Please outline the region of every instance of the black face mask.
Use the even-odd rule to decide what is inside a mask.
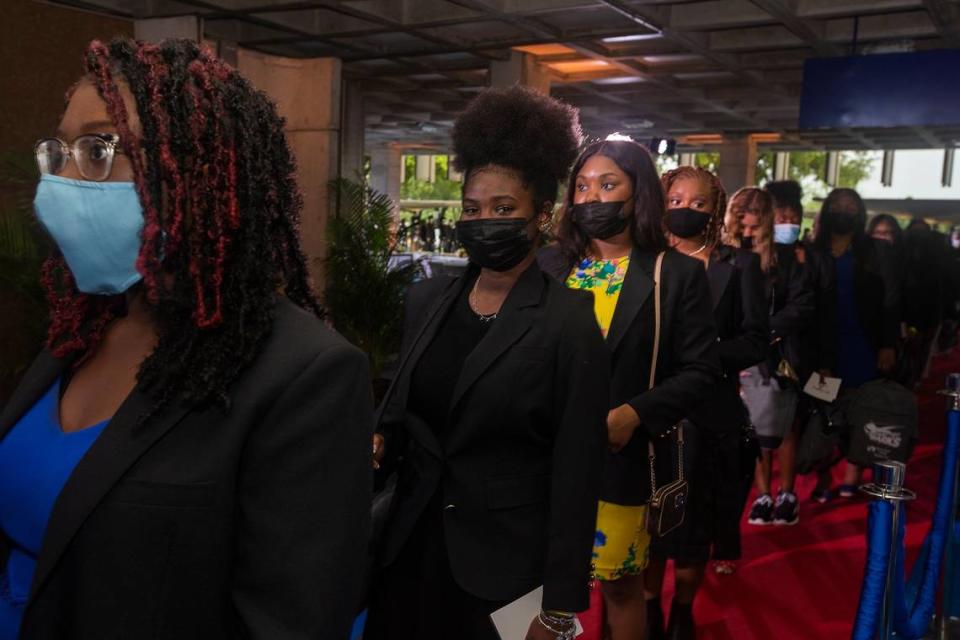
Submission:
[[[616,201],[614,202],[591,202],[572,205],[571,212],[573,222],[582,232],[590,238],[605,240],[622,232],[626,229],[628,221],[623,212],[625,201]]]
[[[458,239],[472,262],[482,267],[496,271],[507,271],[522,262],[531,252],[533,243],[526,230],[531,220],[515,218],[483,218],[471,220],[460,220],[456,227]]]
[[[854,231],[856,226],[856,217],[852,214],[842,213],[833,211],[829,211],[824,214],[830,221],[830,227],[833,232],[841,235],[845,235]]]
[[[741,238],[740,244],[740,248],[746,250],[753,250],[753,237],[751,236],[749,237],[745,236]]]
[[[692,238],[702,233],[706,228],[710,221],[710,215],[690,208],[676,208],[666,210],[666,225],[671,234],[677,237],[684,238]]]

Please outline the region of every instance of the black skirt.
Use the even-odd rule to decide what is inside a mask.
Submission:
[[[656,556],[671,558],[681,565],[702,564],[710,560],[735,560],[741,557],[740,522],[752,481],[752,464],[749,475],[743,471],[747,467],[741,463],[741,435],[736,432],[716,432],[697,427],[687,422],[684,430],[685,446],[685,472],[689,485],[689,495],[683,524],[665,537],[652,541],[652,553]],[[662,472],[658,466],[658,485]],[[658,454],[658,463],[663,455]]]
[[[442,503],[438,492],[421,517],[406,544],[395,561],[378,576],[371,599],[364,640],[448,640],[452,638],[467,640],[501,640],[488,615],[509,603],[484,600],[464,591],[452,576],[443,530]]]

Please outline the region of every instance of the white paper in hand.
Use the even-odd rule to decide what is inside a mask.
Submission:
[[[837,397],[841,384],[841,378],[825,377],[821,378],[820,374],[815,372],[811,376],[804,388],[805,393],[815,398],[828,403],[833,402]]]
[[[493,612],[490,617],[499,635],[502,640],[524,640],[533,619],[540,613],[543,593],[543,587],[541,586],[500,609]],[[576,625],[576,636],[582,635],[583,630],[579,620],[575,619]]]

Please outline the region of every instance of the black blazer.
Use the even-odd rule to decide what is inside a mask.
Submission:
[[[661,304],[661,341],[655,388],[648,390],[654,331],[654,285],[653,276],[656,254],[634,248],[606,341],[612,367],[610,408],[629,403],[641,418],[643,428],[637,429],[627,445],[617,453],[608,452],[605,468],[602,500],[624,505],[642,505],[650,499],[648,443],[650,436],[659,439],[696,406],[720,376],[716,330],[711,312],[707,280],[701,262],[674,251],[667,251],[662,267]],[[538,258],[545,271],[564,282],[573,265],[554,244],[540,251]],[[665,456],[670,449],[663,446]]]
[[[735,432],[746,424],[747,414],[739,394],[739,372],[764,361],[767,355],[769,342],[769,313],[764,291],[765,283],[758,256],[751,252],[719,244],[711,257],[707,270],[714,318],[718,334],[717,350],[722,370],[722,379],[703,394],[705,399],[688,416],[698,427],[715,432]]]
[[[23,640],[80,638],[235,639],[347,638],[360,601],[361,570],[366,552],[371,489],[370,448],[374,412],[366,357],[314,317],[285,300],[277,304],[273,332],[257,358],[230,390],[230,413],[214,408],[198,410],[177,402],[170,409],[138,426],[138,418],[153,404],[150,396],[136,387],[74,470],[55,504],[39,557],[20,633]],[[0,416],[1,438],[70,364],[43,352],[34,363]],[[0,560],[5,561],[11,542],[0,533]]]
[[[813,370],[814,364],[811,353],[803,348],[801,337],[815,321],[816,306],[814,290],[802,264],[798,261],[794,245],[775,244],[776,262],[767,277],[767,303],[770,310],[769,328],[772,342],[766,366],[768,375],[775,373],[781,359],[785,358],[797,374],[801,384],[805,383],[807,378]]]
[[[609,393],[608,360],[594,316],[591,297],[553,282],[534,264],[520,276],[493,325],[463,365],[451,400],[450,421],[443,446],[427,423],[407,409],[412,372],[466,283],[476,275],[475,266],[460,278],[438,277],[413,285],[407,297],[401,364],[381,408],[378,424],[387,441],[387,450],[401,453],[395,501],[378,557],[382,566],[393,563],[435,492],[442,491],[444,533],[453,577],[464,590],[486,600],[512,600],[544,584],[544,608],[579,612],[588,608],[588,585],[601,469],[606,443],[607,397]]]
[[[836,367],[836,353],[837,327],[836,323],[837,303],[835,264],[832,255],[811,243],[801,243],[800,247],[803,257],[803,272],[809,288],[814,292],[815,319],[799,337],[800,351],[807,356],[803,359],[806,370],[800,382],[805,383],[811,372],[825,369],[833,371]]]

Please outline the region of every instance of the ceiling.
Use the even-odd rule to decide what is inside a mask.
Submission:
[[[681,150],[712,148],[721,133],[763,133],[761,144],[768,149],[828,148],[833,149],[929,148],[960,145],[960,127],[797,132],[803,61],[809,57],[960,47],[960,0],[335,0],[302,1],[264,0],[56,0],[57,4],[136,19],[191,14],[202,16],[205,37],[272,54],[293,57],[341,57],[345,76],[364,93],[367,138],[371,141],[445,144],[454,118],[470,98],[489,83],[489,66],[519,50],[533,55],[551,76],[551,94],[579,107],[586,132],[597,137],[617,130],[638,138],[661,136],[678,138]]]

